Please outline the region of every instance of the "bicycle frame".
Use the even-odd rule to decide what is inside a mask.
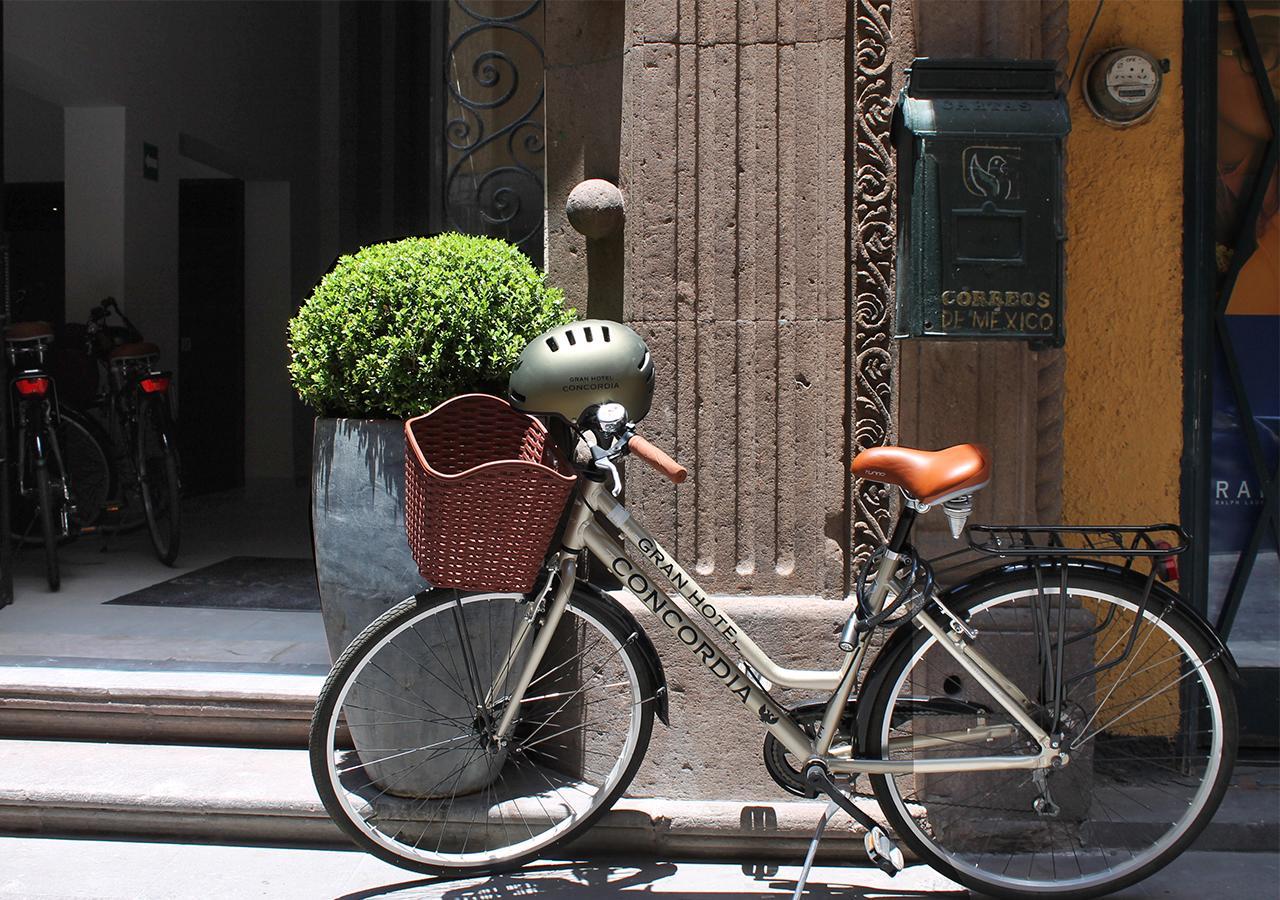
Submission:
[[[1028,714],[1028,698],[984,656],[965,642],[958,629],[947,630],[924,609],[912,622],[925,630],[1034,738],[1041,748],[1039,754],[898,760],[857,758],[850,744],[835,745],[834,736],[870,644],[870,634],[862,635],[837,670],[804,670],[779,667],[696,582],[613,496],[604,483],[583,479],[567,521],[559,557],[560,581],[547,604],[545,623],[534,642],[514,690],[509,695],[497,729],[498,740],[506,740],[513,730],[520,702],[572,592],[578,553],[585,547],[609,566],[628,592],[642,603],[763,726],[799,760],[821,760],[833,772],[844,774],[901,774],[1048,768],[1068,762],[1051,737]],[[818,737],[810,739],[763,686],[761,679],[785,688],[832,691]],[[941,741],[976,744],[1015,733],[1011,725],[999,725],[959,732],[925,735],[916,740],[922,748]],[[674,591],[661,591],[628,554],[630,547],[666,577]],[[875,593],[877,607],[888,593],[895,566],[891,558],[879,568]],[[707,634],[709,628],[738,653],[750,669],[734,664]],[[596,519],[599,514],[614,525],[624,537],[627,547],[620,546]],[[525,627],[515,636],[510,659],[514,659],[532,628]],[[504,666],[488,696],[493,700],[507,674]]]

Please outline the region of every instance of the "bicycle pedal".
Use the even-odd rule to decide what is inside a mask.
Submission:
[[[864,847],[870,861],[891,877],[895,876],[905,868],[905,860],[902,852],[894,840],[887,835],[879,826],[869,829],[864,838]]]

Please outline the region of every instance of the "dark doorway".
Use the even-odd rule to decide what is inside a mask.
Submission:
[[[179,182],[179,425],[184,494],[193,495],[241,487],[244,482],[244,183],[234,179],[192,179]]]
[[[4,229],[8,234],[9,256],[9,288],[15,321],[39,320],[50,322],[56,326],[64,324],[64,190],[62,182],[10,183],[4,186]]]

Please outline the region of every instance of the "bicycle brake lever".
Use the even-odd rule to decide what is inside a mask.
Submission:
[[[609,471],[611,475],[612,481],[611,493],[615,498],[619,496],[622,490],[622,485],[619,473],[611,458],[607,457],[603,457],[596,460],[597,464]]]

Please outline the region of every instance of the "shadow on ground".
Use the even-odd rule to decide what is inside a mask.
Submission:
[[[742,865],[743,876],[729,884],[709,873],[705,886],[660,885],[665,880],[674,878],[681,869],[676,863],[660,862],[643,865],[577,865],[551,864],[527,867],[515,873],[494,876],[484,880],[468,879],[454,882],[435,878],[411,880],[344,895],[337,900],[429,900],[502,900],[531,897],[611,898],[650,894],[669,900],[713,900],[717,898],[769,898],[790,897],[796,886],[794,878],[779,877],[777,865]],[[828,877],[829,868],[809,882],[804,895],[807,900],[907,900],[914,898],[969,898],[968,891],[928,891],[900,890],[870,885],[879,879],[872,869],[851,868],[842,870],[839,881]]]

